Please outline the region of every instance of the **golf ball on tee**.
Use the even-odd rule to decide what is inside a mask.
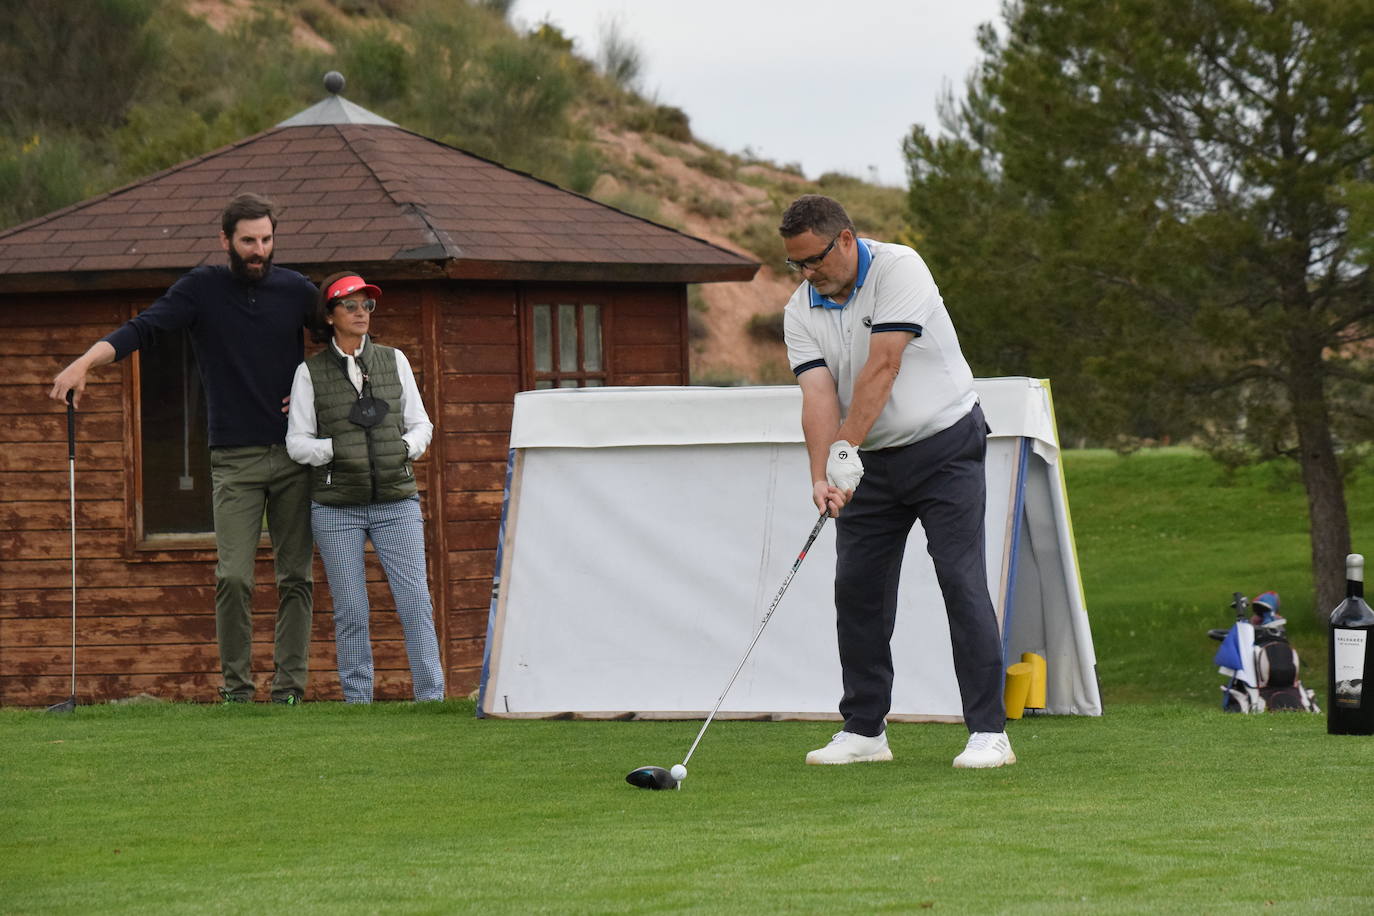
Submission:
[[[681,764],[673,766],[670,770],[670,774],[675,780],[682,781],[687,777],[687,768]]]

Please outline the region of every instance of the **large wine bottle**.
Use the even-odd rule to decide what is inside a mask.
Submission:
[[[1330,622],[1328,663],[1327,730],[1329,734],[1345,734],[1374,735],[1374,686],[1366,697],[1363,690],[1374,670],[1374,612],[1364,599],[1364,557],[1358,553],[1347,556],[1347,598],[1331,613]]]

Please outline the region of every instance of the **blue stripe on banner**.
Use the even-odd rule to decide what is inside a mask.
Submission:
[[[1003,644],[1004,670],[1012,662],[1008,657],[1009,640],[1014,608],[1017,565],[1023,525],[1026,475],[1031,447],[1031,439],[1024,436],[1021,441],[1016,477],[1015,495],[1013,509],[1012,537],[1009,549],[1006,605],[1003,618]]]
[[[826,366],[826,362],[823,358],[819,358],[803,363],[798,366],[793,368],[794,375],[798,375],[813,368],[822,367]]]
[[[511,493],[511,484],[516,455],[516,450],[512,448],[508,452],[508,462],[504,487],[493,576],[493,585],[489,613],[489,621],[484,650],[476,712],[477,718],[484,718],[484,703],[489,673],[491,650],[493,642],[501,584],[501,574],[505,536]]]
[[[871,331],[874,333],[894,331],[904,331],[913,333],[918,337],[922,336],[923,332],[922,326],[912,323],[881,323],[872,325]]]

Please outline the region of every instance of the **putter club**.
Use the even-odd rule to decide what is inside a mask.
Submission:
[[[71,526],[71,691],[68,698],[47,708],[47,712],[62,713],[74,711],[76,706],[76,539],[74,468],[75,464],[75,423],[74,392],[70,390],[66,393],[69,464],[69,510]]]
[[[673,767],[671,771],[655,766],[640,767],[627,774],[626,781],[639,788],[656,790],[679,789],[687,774],[686,765],[695,751],[753,650],[801,564],[820,532],[829,514],[823,510],[799,554],[758,626],[749,645],[680,765]]]

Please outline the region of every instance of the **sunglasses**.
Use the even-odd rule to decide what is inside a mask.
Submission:
[[[823,251],[816,255],[798,260],[786,259],[786,266],[794,272],[799,272],[805,269],[814,269],[818,267],[833,249],[843,231],[842,229],[826,247]]]
[[[333,306],[342,308],[351,313],[355,312],[360,308],[369,313],[373,312],[377,304],[375,299],[367,298],[360,302],[354,301],[336,301]]]

